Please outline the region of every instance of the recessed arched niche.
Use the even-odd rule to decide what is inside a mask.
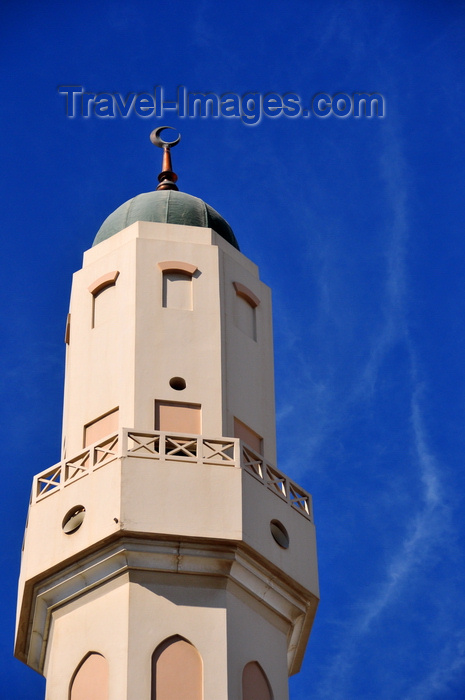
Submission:
[[[79,664],[73,676],[70,686],[70,700],[109,700],[109,674],[108,663],[105,657],[99,653],[95,652],[90,652]]]
[[[179,635],[175,635],[163,641],[156,649],[152,657],[152,687],[151,700],[203,700],[203,665],[201,657],[196,648],[188,641]]]
[[[270,684],[262,668],[258,662],[254,661],[247,663],[243,670],[242,681],[242,700],[273,700],[273,697]]]
[[[179,261],[166,261],[157,263],[159,268],[162,272],[163,277],[162,304],[164,308],[187,310],[193,310],[193,294],[192,279],[197,270],[196,266],[190,263]]]
[[[109,272],[95,280],[88,288],[92,296],[92,327],[94,328],[110,320],[115,316],[117,308],[116,299],[116,282],[119,276],[120,272],[116,270]]]
[[[236,295],[234,310],[234,317],[236,326],[244,333],[254,340],[257,340],[257,331],[256,310],[260,303],[259,298],[243,284],[238,282],[233,282]]]

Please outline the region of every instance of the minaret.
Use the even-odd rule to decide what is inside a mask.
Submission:
[[[107,217],[73,280],[66,334],[67,349],[61,462],[34,477],[22,556],[15,655],[47,678],[46,700],[288,700],[288,676],[299,671],[318,602],[317,563],[311,497],[276,466],[273,358],[270,289],[260,281],[257,266],[242,254],[229,224],[204,201],[178,191],[171,162],[170,143],[161,139],[162,126],[150,138],[165,152],[157,191],[138,195]]]

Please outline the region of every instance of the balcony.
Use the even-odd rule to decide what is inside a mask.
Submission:
[[[45,470],[34,477],[32,490],[31,503],[36,503],[51,496],[62,489],[121,458],[141,458],[155,461],[191,463],[194,469],[196,464],[220,466],[227,468],[241,469],[256,480],[308,520],[313,522],[311,496],[242,441],[237,438],[208,438],[202,435],[187,435],[160,431],[142,432],[124,428],[87,447],[76,455]]]

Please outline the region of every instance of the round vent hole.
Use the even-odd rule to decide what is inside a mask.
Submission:
[[[63,532],[66,534],[71,534],[75,532],[81,526],[85,516],[85,508],[81,504],[70,509],[63,519],[62,526]]]
[[[285,549],[289,548],[289,536],[287,531],[283,524],[276,520],[272,520],[270,523],[270,527],[271,533],[276,543],[281,547]]]
[[[180,377],[174,377],[170,379],[169,383],[171,387],[175,390],[180,391],[185,389],[186,387],[186,382],[184,378]]]

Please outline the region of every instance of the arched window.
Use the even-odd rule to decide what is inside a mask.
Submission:
[[[91,652],[82,660],[73,676],[70,686],[70,700],[109,700],[109,678],[108,663],[104,656],[95,652]]]
[[[158,646],[152,657],[152,685],[151,700],[203,700],[203,665],[200,655],[194,646],[182,637],[177,635],[167,639]]]
[[[273,696],[271,691],[271,687],[265,674],[258,662],[254,661],[246,664],[243,670],[242,683],[242,700],[273,700]]]
[[[165,308],[193,310],[193,299],[192,278],[197,270],[197,266],[188,263],[177,261],[166,261],[157,263],[163,274],[163,288],[162,292],[163,306]]]

